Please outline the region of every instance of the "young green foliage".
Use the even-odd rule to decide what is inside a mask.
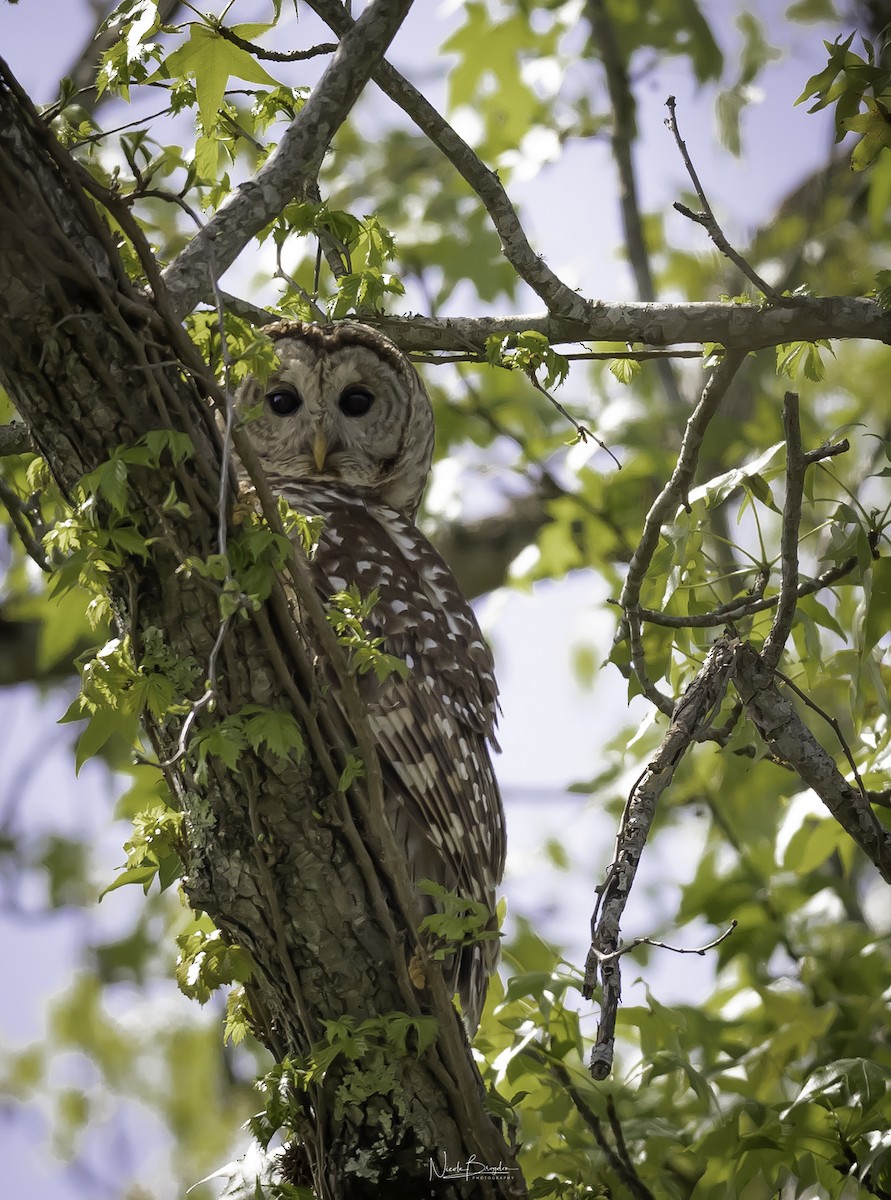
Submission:
[[[408,668],[402,660],[381,650],[386,638],[370,636],[366,630],[365,625],[379,599],[379,592],[375,588],[365,597],[361,596],[357,585],[351,584],[345,589],[332,595],[326,617],[337,635],[338,642],[348,651],[348,665],[358,676],[373,671],[379,682],[383,683],[393,672],[404,678],[408,678]]]
[[[421,893],[435,898],[441,911],[430,914],[423,919],[419,931],[429,936],[429,951],[433,957],[441,962],[463,946],[486,940],[497,940],[500,936],[498,931],[487,928],[490,918],[488,905],[460,895],[431,880],[421,880],[416,886]]]

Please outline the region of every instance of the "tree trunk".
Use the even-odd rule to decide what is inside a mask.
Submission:
[[[305,1064],[312,1049],[325,1043],[325,1019],[357,1023],[395,1013],[436,1017],[438,1033],[431,1047],[399,1050],[385,1033],[354,1060],[344,1055],[287,1100],[298,1147],[288,1155],[291,1178],[331,1197],[520,1196],[526,1191],[500,1130],[485,1110],[482,1086],[436,967],[428,964],[428,987],[416,988],[409,980],[405,956],[422,951],[405,932],[396,884],[368,852],[382,835],[353,796],[334,784],[317,728],[305,729],[309,749],[297,762],[247,750],[233,772],[209,756],[204,778],[187,750],[165,772],[185,821],[186,892],[193,906],[209,913],[227,940],[247,948],[256,967],[249,989],[257,1032],[278,1060]],[[100,204],[109,207],[139,250],[126,208],[101,190],[57,143],[3,64],[0,68],[0,376],[67,498],[83,475],[108,460],[116,446],[132,446],[150,430],[173,429],[190,434],[195,453],[181,465],[130,468],[128,508],[149,547],[149,557],[129,556],[112,578],[113,604],[122,636],[129,635],[137,661],[148,630],[159,629],[173,661],[207,664],[220,628],[219,596],[206,581],[178,569],[189,556],[205,557],[217,551],[221,438],[208,396],[214,385],[181,328],[171,319],[154,263],[142,260],[154,298],[130,284]],[[202,709],[195,726],[207,728],[253,703],[305,714],[312,710],[311,679],[282,592],[251,619],[231,619],[217,660],[216,707]],[[453,1166],[472,1161],[510,1169],[468,1182],[431,1179],[430,1163]],[[182,717],[164,721],[150,732],[162,761],[176,758]],[[172,482],[191,515],[164,507]],[[191,700],[202,695],[204,678],[198,676]]]

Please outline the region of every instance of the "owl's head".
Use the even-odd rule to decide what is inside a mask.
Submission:
[[[326,326],[293,321],[276,323],[263,331],[275,341],[279,362],[263,389],[255,379],[248,379],[239,390],[237,404],[240,409],[261,407],[261,416],[248,421],[246,430],[273,484],[302,480],[349,487],[414,518],[425,486],[433,452],[434,424],[430,400],[415,369],[394,343],[370,327],[350,320]]]

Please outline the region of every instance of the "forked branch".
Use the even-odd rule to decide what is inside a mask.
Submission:
[[[814,790],[835,818],[872,862],[886,881],[891,883],[891,835],[878,820],[865,796],[842,776],[832,757],[814,737],[792,703],[779,689],[773,669],[752,645],[742,646],[734,672],[733,683],[745,706],[745,710],[772,753],[795,770],[806,786]]]
[[[517,273],[544,302],[549,312],[571,319],[583,319],[593,306],[564,283],[532,249],[514,208],[497,175],[484,164],[471,148],[418,90],[386,61],[380,61],[370,75],[385,94],[404,110],[426,136],[445,156],[479,197],[502,241],[502,251]],[[356,28],[345,6],[336,0],[306,0],[308,6],[338,35],[345,38]]]
[[[744,352],[728,352],[711,374],[697,406],[687,423],[678,459],[671,477],[648,512],[639,543],[633,554],[619,600],[623,615],[617,638],[628,638],[633,669],[646,696],[666,715],[671,716],[674,710],[674,701],[658,690],[649,677],[641,635],[641,626],[638,610],[641,589],[658,545],[663,524],[673,515],[679,504],[685,504],[694,476],[705,433],[745,357]]]
[[[341,41],[340,47],[305,104],[287,130],[273,154],[253,179],[240,186],[164,272],[164,279],[178,314],[182,316],[213,295],[213,278],[223,274],[257,233],[269,224],[316,174],[333,136],[349,114],[371,74],[409,11],[412,0],[373,0]]]

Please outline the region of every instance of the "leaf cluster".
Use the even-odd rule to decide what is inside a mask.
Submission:
[[[866,58],[850,49],[856,35],[853,31],[847,38],[823,43],[829,55],[827,66],[820,72],[811,76],[796,103],[813,98],[809,113],[833,106],[837,142],[850,132],[860,134],[851,156],[852,170],[862,171],[876,160],[881,151],[891,146],[891,71],[881,64],[875,45],[868,38],[862,37]]]
[[[381,649],[386,639],[382,636],[371,636],[366,627],[380,598],[378,589],[374,589],[363,598],[356,584],[351,584],[346,589],[331,595],[326,617],[337,635],[338,643],[348,651],[348,667],[360,676],[373,671],[378,681],[382,684],[394,673],[404,679],[408,677],[408,669],[404,661]]]

